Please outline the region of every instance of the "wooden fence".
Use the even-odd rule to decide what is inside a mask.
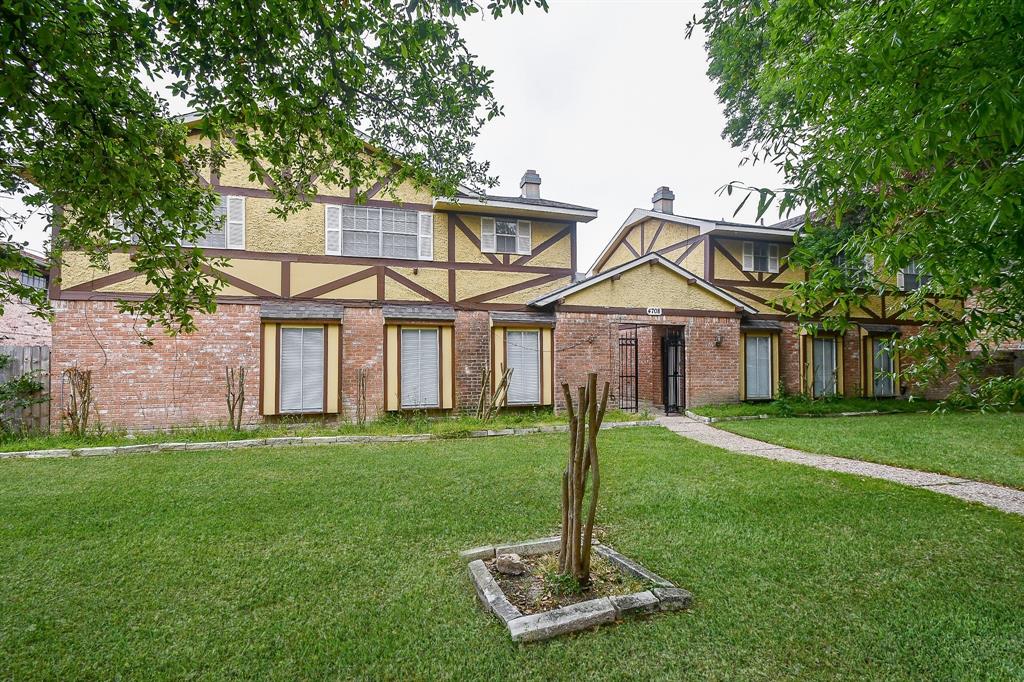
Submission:
[[[26,409],[2,414],[0,418],[17,429],[31,431],[40,431],[44,432],[49,430],[50,405],[49,385],[50,353],[50,346],[0,346],[0,354],[11,357],[12,361],[5,367],[0,368],[0,383],[31,373],[44,387],[42,393],[44,400]]]

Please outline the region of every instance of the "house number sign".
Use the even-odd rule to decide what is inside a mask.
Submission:
[[[647,307],[647,314],[650,316],[662,316],[662,307]]]

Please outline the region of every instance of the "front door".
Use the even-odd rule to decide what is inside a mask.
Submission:
[[[682,329],[669,329],[662,340],[662,359],[664,404],[666,413],[677,413],[685,409],[685,356],[684,335]]]

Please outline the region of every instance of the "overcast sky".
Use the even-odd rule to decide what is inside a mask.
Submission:
[[[598,208],[600,218],[580,228],[579,268],[587,268],[633,207],[650,208],[652,194],[659,185],[669,185],[676,194],[675,213],[699,217],[730,218],[739,201],[736,195],[716,197],[716,189],[735,179],[761,186],[778,186],[779,178],[771,167],[738,167],[743,153],[730,147],[720,136],[725,122],[708,76],[702,35],[685,40],[685,21],[700,8],[700,2],[664,0],[552,0],[549,13],[534,9],[498,20],[473,19],[465,25],[464,34],[471,50],[494,72],[495,93],[506,115],[486,125],[478,145],[477,158],[490,160],[502,183],[494,193],[518,195],[520,178],[526,168],[535,168],[542,177],[541,197]],[[37,251],[46,239],[39,221],[24,236]],[[753,221],[755,201],[736,218]],[[765,220],[775,220],[774,209]]]

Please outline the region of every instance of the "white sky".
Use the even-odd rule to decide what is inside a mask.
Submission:
[[[600,218],[580,228],[578,267],[586,270],[633,207],[651,208],[651,196],[659,185],[669,185],[675,193],[675,213],[717,219],[730,218],[740,200],[737,195],[716,197],[716,189],[735,179],[759,186],[779,186],[779,176],[771,167],[738,167],[743,154],[721,139],[724,118],[707,75],[702,35],[685,40],[685,21],[701,8],[697,0],[552,0],[548,14],[534,9],[496,21],[475,19],[466,23],[463,35],[481,63],[493,70],[494,91],[506,115],[486,125],[477,147],[477,158],[491,160],[491,169],[502,181],[494,193],[518,195],[518,181],[526,168],[536,168],[543,180],[540,196],[598,208]],[[22,236],[34,250],[41,249],[46,237],[38,220]],[[756,202],[752,200],[736,220],[754,220]],[[777,213],[772,208],[764,220],[774,222]]]

